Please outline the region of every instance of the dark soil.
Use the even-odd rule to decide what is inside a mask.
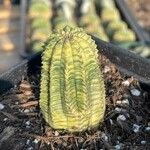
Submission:
[[[150,15],[150,0],[126,0],[131,10],[138,20],[139,24],[144,28],[148,30],[150,30],[150,21],[149,17]]]
[[[39,98],[39,84],[40,74],[38,69],[37,73],[22,81],[19,86],[16,87],[0,97],[0,103],[1,107],[0,114],[0,150],[47,150],[70,149],[79,150],[83,149],[92,150],[92,149],[97,150],[111,150],[115,149],[117,150],[121,149],[136,150],[146,150],[150,149],[150,109],[149,111],[150,103],[150,91],[146,91],[142,90],[138,82],[132,77],[126,77],[121,75],[114,65],[109,62],[104,56],[101,56],[102,63],[101,65],[104,76],[106,88],[106,97],[107,107],[105,116],[104,121],[97,129],[95,129],[81,133],[71,134],[73,133],[67,133],[63,131],[57,131],[49,127],[44,121],[40,112],[38,104]]]

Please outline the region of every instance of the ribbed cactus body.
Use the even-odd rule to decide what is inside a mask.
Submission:
[[[42,58],[42,67],[41,84],[40,103],[40,107],[42,111],[44,117],[47,123],[52,127],[56,129],[64,129],[73,132],[77,132],[85,130],[89,128],[97,126],[103,119],[104,114],[105,110],[105,91],[104,84],[99,65],[97,57],[97,51],[96,46],[94,42],[82,29],[76,28],[65,27],[64,29],[56,33],[51,35],[46,43]]]

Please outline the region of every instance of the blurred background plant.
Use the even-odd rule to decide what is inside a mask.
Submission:
[[[136,34],[129,25],[125,18],[122,15],[120,10],[116,4],[115,0],[26,0],[28,1],[20,0],[0,0],[0,60],[2,60],[0,67],[1,70],[9,66],[13,65],[20,61],[20,55],[24,50],[30,54],[38,52],[42,50],[42,44],[54,30],[58,30],[61,29],[67,25],[74,27],[78,26],[83,28],[87,33],[95,36],[107,42],[109,42],[121,47],[127,49],[144,57],[149,58],[150,56],[150,52],[149,44],[145,43],[141,43]],[[130,2],[126,0],[129,5],[134,3],[136,8],[139,8],[142,16],[149,16],[145,14],[143,12],[148,12],[147,6],[143,6],[143,2],[137,0],[133,0]],[[149,29],[148,22],[141,20],[143,27],[145,22],[146,30],[148,33]],[[22,7],[22,3],[27,4],[27,6]],[[143,10],[139,4],[141,4],[145,10]],[[25,12],[24,17],[22,14],[23,10]],[[6,57],[10,62],[5,61]],[[138,42],[141,44],[133,44]],[[21,34],[22,30],[25,33]],[[144,0],[145,3],[148,0]]]

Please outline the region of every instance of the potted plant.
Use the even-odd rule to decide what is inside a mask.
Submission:
[[[20,84],[19,84],[7,93],[0,96],[0,115],[2,131],[0,135],[1,139],[0,145],[1,149],[14,149],[18,148],[35,149],[114,149],[124,149],[128,148],[133,149],[139,147],[143,149],[148,148],[148,134],[150,129],[148,121],[148,101],[150,94],[148,89],[143,89],[140,83],[144,82],[149,84],[149,71],[146,67],[150,67],[150,62],[143,58],[139,57],[132,53],[121,49],[93,37],[100,53],[95,52],[96,48],[93,39],[80,29],[71,29],[71,32],[64,28],[63,31],[53,34],[46,43],[42,57],[42,73],[40,73],[40,54],[27,60],[7,73],[3,74],[0,78],[1,89],[7,85],[6,82],[11,84],[16,83],[21,80]],[[63,95],[65,88],[63,82],[60,82],[60,87],[56,88],[59,79],[66,79],[63,70],[67,62],[69,62],[66,68],[72,76],[65,81],[68,85],[70,91],[76,87],[76,90],[71,92],[67,100],[57,105],[60,96],[63,100]],[[86,71],[89,75],[88,84],[94,88],[91,92],[89,88],[86,94],[92,94],[93,98],[90,100],[97,98],[97,94],[99,96],[96,103],[90,102],[89,99],[84,99],[82,91],[84,89],[84,85],[76,81],[83,81],[87,76],[83,77],[80,73]],[[98,118],[98,124],[95,120],[96,126],[93,124],[89,130],[87,126],[84,128],[79,128],[83,125],[78,117],[90,112],[91,108],[94,108],[95,114],[91,119]],[[86,47],[84,50],[83,55],[90,56],[87,60],[84,57],[77,59],[76,55],[71,55],[70,51],[75,52],[79,50],[81,46]],[[64,116],[57,115],[61,112],[70,115],[69,122],[68,121],[69,133],[63,122]],[[76,124],[77,129],[72,127],[74,123],[70,114],[77,117],[80,124]],[[83,106],[81,102],[83,99],[86,102],[93,103],[93,105],[86,104],[86,107],[77,107],[81,110],[75,108],[80,102],[80,106]],[[67,113],[65,107],[68,101],[76,103],[70,106]],[[103,118],[104,107],[100,107],[105,100],[106,105],[106,109],[103,121],[99,121]],[[81,97],[73,101],[77,91]],[[62,43],[60,39],[70,40],[68,41],[65,41],[64,47],[62,47]],[[103,81],[104,79],[106,98],[104,101],[104,90]],[[81,69],[83,61],[86,68]],[[62,54],[67,53],[67,55],[60,55],[60,49],[62,50]],[[101,87],[102,93],[99,93],[98,87]],[[76,64],[73,69],[69,64],[75,64]],[[50,58],[49,52],[53,53],[52,57]],[[48,99],[50,95],[55,99]],[[73,84],[74,78],[77,84]],[[51,114],[49,119],[46,115]],[[72,48],[68,45],[70,41]],[[99,76],[101,71],[103,77]],[[62,122],[59,125],[59,118]],[[80,57],[80,52],[76,54]],[[122,75],[118,69],[120,69],[123,74]],[[78,116],[78,111],[82,113]],[[90,120],[90,115],[86,121]],[[43,78],[40,80],[40,74]],[[100,71],[97,64],[102,70]],[[16,71],[19,73],[15,76]],[[92,68],[96,68],[95,72]],[[65,106],[62,110],[61,106]],[[76,40],[71,41],[71,38]],[[75,85],[82,88],[77,88]],[[55,45],[53,49],[50,48]],[[45,119],[43,121],[43,114]],[[88,52],[86,54],[86,48]],[[65,61],[61,58],[65,58]],[[95,87],[92,85],[98,85]],[[39,101],[40,105],[41,109],[39,107]],[[55,107],[57,111],[55,113]],[[41,94],[39,99],[40,92]]]

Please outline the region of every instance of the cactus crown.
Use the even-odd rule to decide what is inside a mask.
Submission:
[[[78,28],[72,28],[67,26],[62,30],[51,35],[45,44],[42,59],[41,89],[40,96],[40,107],[42,111],[44,117],[47,123],[52,127],[56,129],[64,129],[73,132],[77,132],[85,130],[89,128],[97,126],[103,118],[105,110],[105,91],[103,79],[99,67],[97,56],[97,51],[96,46],[93,40],[82,29]]]

